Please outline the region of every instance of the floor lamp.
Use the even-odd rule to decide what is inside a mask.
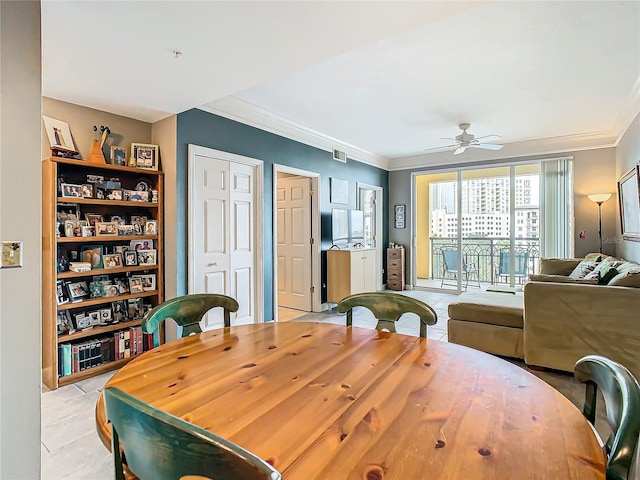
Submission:
[[[602,233],[601,210],[601,205],[613,195],[609,193],[603,194],[592,194],[588,195],[589,199],[598,205],[599,221],[599,252],[602,253]]]

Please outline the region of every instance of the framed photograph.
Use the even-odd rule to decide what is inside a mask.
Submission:
[[[135,143],[131,143],[131,162],[134,167],[154,170],[158,170],[158,145]]]
[[[98,281],[94,281],[89,284],[90,293],[90,297],[93,298],[99,298],[103,297],[105,293],[104,290],[104,286],[102,282]]]
[[[98,199],[105,199],[106,197],[106,189],[99,187],[95,187],[95,198]]]
[[[123,253],[124,259],[124,265],[127,266],[138,266],[137,253],[135,250],[128,250]]]
[[[57,272],[63,272],[69,270],[70,263],[68,253],[66,248],[62,245],[57,245]]]
[[[75,221],[65,221],[65,237],[82,237],[82,228],[88,225],[88,221],[79,220]]]
[[[112,302],[113,323],[117,323],[128,320],[128,311],[126,301],[122,300]]]
[[[75,329],[71,320],[70,310],[64,310],[57,313],[57,331],[58,335],[68,333],[73,333]]]
[[[81,313],[74,314],[74,320],[75,328],[78,330],[82,330],[86,329],[91,328],[91,318],[84,312],[79,312]]]
[[[69,295],[63,280],[58,280],[56,283],[56,297],[58,305],[62,305],[70,302]]]
[[[142,281],[140,277],[138,276],[133,276],[129,278],[129,287],[130,293],[141,293],[144,291],[142,285]]]
[[[154,248],[149,250],[137,250],[138,260],[138,265],[156,265],[157,261],[157,252]]]
[[[83,184],[82,187],[82,194],[83,198],[93,198],[93,187],[95,187],[91,184],[89,183],[87,184]]]
[[[120,294],[125,294],[129,293],[129,286],[128,279],[124,277],[114,278],[114,283],[118,288]]]
[[[147,275],[142,275],[140,276],[142,283],[142,287],[144,291],[152,291],[156,289],[156,274],[145,274]]]
[[[158,235],[158,224],[157,220],[148,220],[145,224],[145,229],[144,234],[147,235]]]
[[[123,191],[120,189],[113,189],[108,191],[105,197],[109,200],[116,200],[120,201],[123,200]]]
[[[344,204],[348,204],[349,200],[348,190],[350,181],[331,177],[330,180],[330,203]]]
[[[102,269],[103,267],[102,255],[103,255],[103,245],[82,245],[80,251],[80,255],[81,261],[90,263],[92,268],[93,269]]]
[[[640,242],[640,163],[621,176],[618,181],[619,206],[622,236],[624,240]]]
[[[129,199],[127,200],[134,202],[148,202],[149,200],[149,192],[147,191],[143,191],[131,190],[133,191],[129,191]]]
[[[406,227],[405,218],[405,205],[394,205],[394,228],[398,229],[402,229]]]
[[[86,281],[79,281],[77,282],[69,282],[67,286],[68,286],[69,296],[72,302],[76,302],[81,301],[90,297],[90,291]]]
[[[89,213],[85,213],[85,219],[88,223],[89,225],[95,227],[96,222],[104,222],[104,218],[101,214]]]
[[[112,297],[120,295],[120,292],[118,286],[114,284],[110,284],[104,287],[104,296],[107,297]]]
[[[118,224],[115,222],[96,222],[95,225],[96,236],[109,236],[118,235]]]
[[[100,310],[96,310],[94,311],[89,311],[87,315],[89,319],[89,325],[93,327],[94,326],[100,325],[101,321],[100,320]]]
[[[105,308],[100,310],[100,324],[108,324],[112,322],[112,312],[111,308]]]
[[[131,240],[130,243],[130,249],[133,250],[149,250],[153,249],[153,241],[151,240]]]
[[[94,227],[90,226],[82,226],[81,229],[81,236],[84,237],[91,237],[95,235],[95,231]]]
[[[134,226],[132,225],[120,224],[118,226],[118,235],[123,236],[130,236],[134,235]]]
[[[64,198],[83,198],[83,185],[63,183],[61,185],[61,196]]]
[[[110,217],[110,222],[114,222],[118,224],[119,225],[125,225],[126,223],[126,221],[124,217],[119,215],[113,215],[111,216]]]
[[[111,153],[110,157],[112,165],[126,166],[127,162],[127,149],[123,147],[115,146],[111,146]]]
[[[116,268],[120,268],[123,266],[122,257],[120,253],[114,254],[107,254],[103,255],[103,261],[105,269]]]
[[[60,150],[65,150],[71,152],[77,152],[69,126],[67,123],[62,121],[45,116],[43,116],[45,127],[49,141],[51,147]]]

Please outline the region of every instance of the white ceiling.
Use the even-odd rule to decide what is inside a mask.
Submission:
[[[341,148],[352,157],[392,169],[453,161],[452,151],[423,151],[451,143],[440,139],[460,134],[457,123],[471,122],[469,132],[476,135],[501,134],[506,147],[497,153],[470,149],[454,161],[468,161],[614,145],[640,109],[640,1],[572,2],[344,2],[300,1],[296,2],[82,1],[42,1],[43,95],[151,122],[198,106],[324,148]],[[169,52],[179,49],[185,53],[176,60]]]

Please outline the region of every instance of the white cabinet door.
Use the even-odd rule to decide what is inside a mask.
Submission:
[[[369,292],[373,292],[377,290],[376,273],[377,269],[376,254],[376,249],[369,249],[363,252],[363,276],[364,282],[362,291]]]

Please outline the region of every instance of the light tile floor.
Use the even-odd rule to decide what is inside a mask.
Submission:
[[[94,414],[96,400],[101,389],[114,372],[111,372],[51,391],[43,387],[42,404],[42,480],[73,480],[77,479],[104,480],[113,480],[110,454],[102,444],[95,431]],[[456,295],[446,293],[412,290],[401,293],[421,299],[435,310],[438,316],[437,325],[428,327],[427,334],[428,338],[447,342],[447,309],[449,304],[457,299]],[[578,383],[572,375],[564,372],[546,371],[542,372],[530,371],[559,391],[581,409],[584,399],[584,385]],[[337,314],[335,310],[325,312],[308,314],[293,320],[335,323],[345,323],[345,315]],[[419,327],[417,316],[408,315],[400,320],[397,326],[398,333],[417,335]],[[370,313],[363,309],[357,309],[354,315],[354,326],[374,328],[376,321]],[[599,399],[598,430],[601,435],[608,435],[602,399]],[[523,368],[527,368],[522,361],[509,360]]]

